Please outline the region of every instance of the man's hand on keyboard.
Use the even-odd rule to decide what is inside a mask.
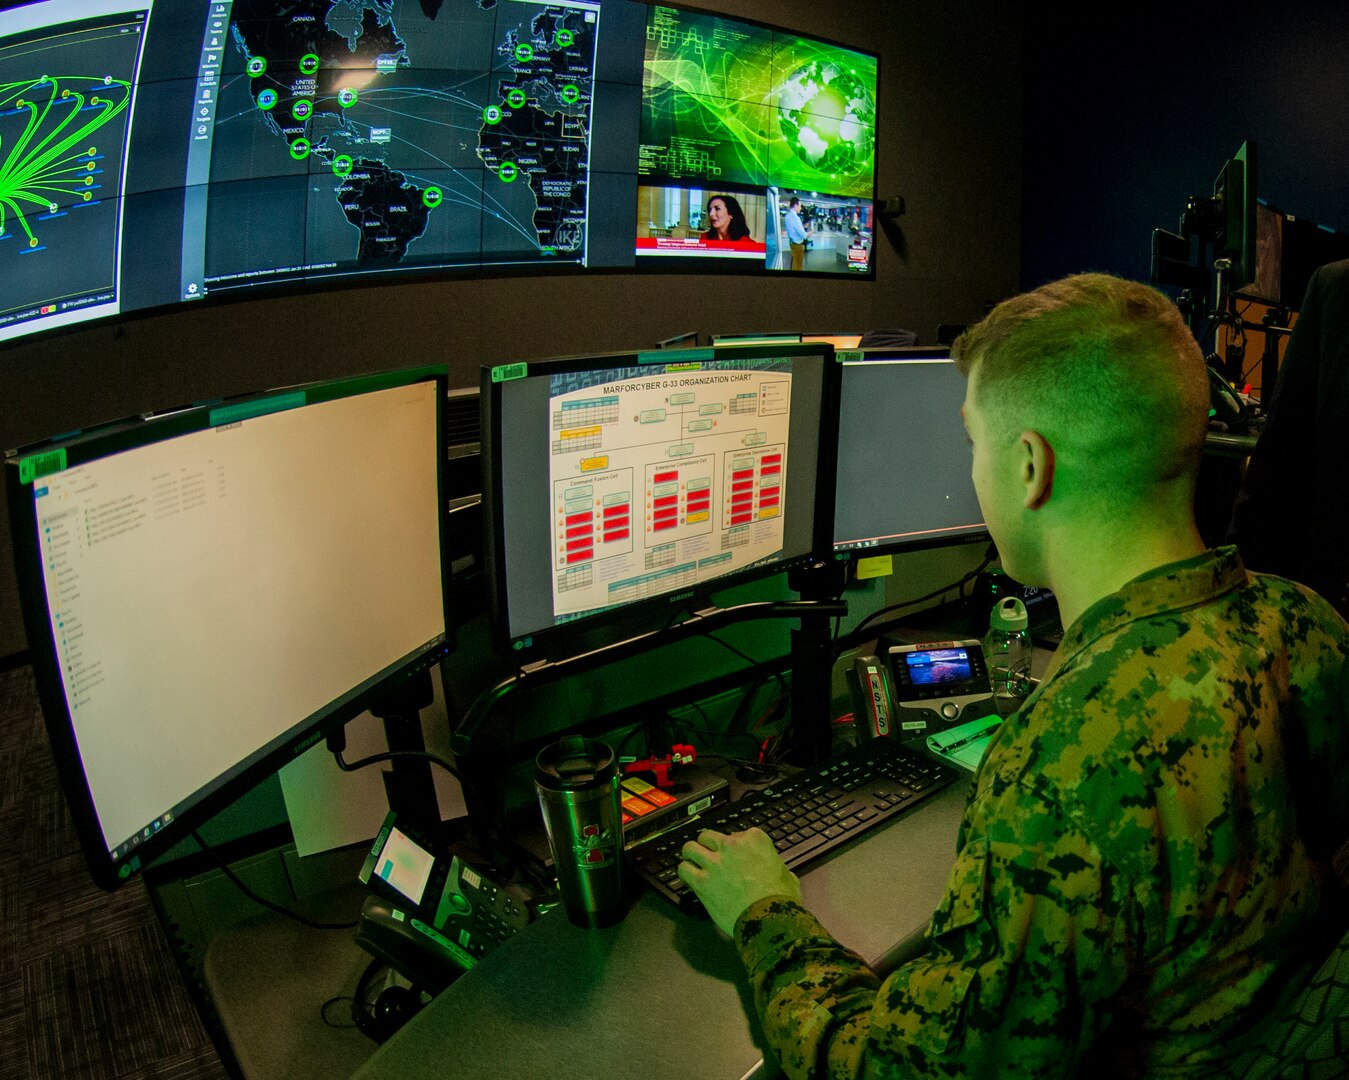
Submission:
[[[771,839],[757,827],[728,835],[708,829],[684,845],[677,875],[694,891],[716,925],[729,935],[741,913],[757,900],[770,896],[786,896],[800,902],[802,896],[799,880],[784,864]]]

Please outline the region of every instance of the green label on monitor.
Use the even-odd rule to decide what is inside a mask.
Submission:
[[[21,459],[18,466],[21,484],[29,484],[40,477],[65,470],[67,466],[67,454],[65,448],[58,448]]]
[[[715,359],[714,349],[674,349],[641,351],[636,358],[641,365],[656,364],[668,365],[668,370],[697,370],[701,362],[708,362]],[[677,362],[673,357],[678,357]]]
[[[211,427],[219,427],[303,406],[307,403],[304,392],[294,392],[218,408],[210,410],[209,421]]]
[[[513,364],[493,366],[491,370],[491,378],[493,383],[498,383],[516,380],[527,376],[527,364],[522,362]]]
[[[864,353],[859,350],[839,350],[835,352],[835,360],[841,363],[854,363],[864,361]]]

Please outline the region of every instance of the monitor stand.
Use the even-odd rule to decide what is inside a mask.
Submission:
[[[398,756],[390,760],[391,767],[382,773],[388,806],[408,828],[426,837],[439,840],[442,832],[441,816],[429,760],[422,758]],[[420,717],[421,710],[433,705],[434,691],[429,670],[423,670],[412,676],[371,706],[370,713],[383,722],[389,751],[394,754],[427,752]]]
[[[791,630],[791,727],[794,737],[789,759],[801,766],[821,764],[831,756],[833,728],[831,713],[832,695],[833,643],[830,627],[831,614],[828,605],[842,594],[846,580],[846,564],[840,561],[815,561],[788,574],[788,586],[800,595],[802,604],[798,627]]]

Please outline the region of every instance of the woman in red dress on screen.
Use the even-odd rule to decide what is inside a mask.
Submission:
[[[730,195],[715,195],[708,199],[707,212],[707,219],[711,227],[701,235],[704,241],[749,241],[753,240],[744,212],[736,198]]]

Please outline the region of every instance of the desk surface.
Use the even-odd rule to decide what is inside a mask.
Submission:
[[[765,1052],[743,971],[733,947],[710,922],[687,916],[650,891],[644,891],[620,924],[598,932],[578,929],[557,909],[510,940],[442,994],[374,1054],[356,1075],[358,1080],[438,1078],[566,1077],[608,1079],[629,1075],[647,1080],[738,1080],[755,1070]],[[954,853],[956,831],[969,782],[962,779],[910,812],[857,839],[801,875],[806,904],[839,940],[873,962],[927,922],[943,891]]]

